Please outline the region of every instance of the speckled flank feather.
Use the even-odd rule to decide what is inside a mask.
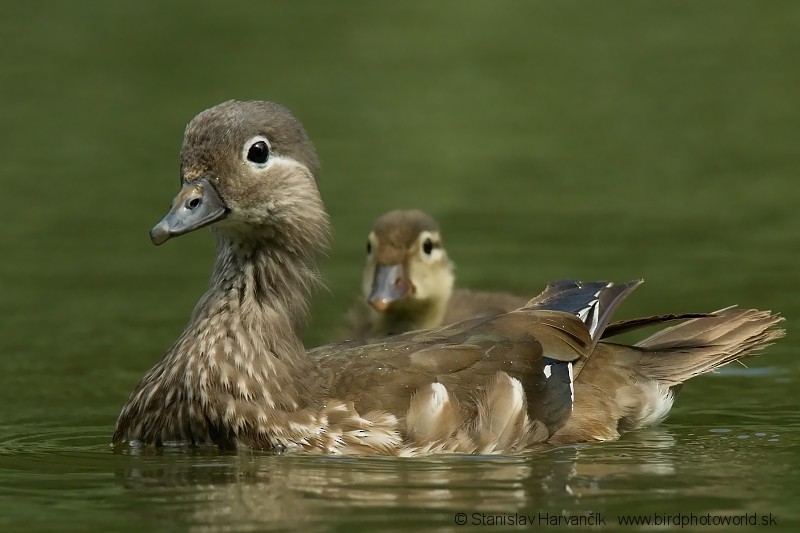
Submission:
[[[309,292],[317,283],[316,255],[328,244],[329,222],[317,189],[318,162],[301,124],[283,107],[261,102],[228,102],[198,115],[188,126],[181,159],[182,189],[169,212],[150,234],[155,244],[210,224],[217,239],[217,256],[209,288],[198,303],[183,334],[135,388],[120,414],[112,440],[116,445],[147,446],[187,444],[332,454],[415,455],[433,453],[512,453],[543,443],[577,442],[617,437],[620,431],[656,422],[667,413],[676,383],[756,351],[782,334],[777,325],[781,319],[766,312],[726,310],[667,329],[632,347],[598,342],[616,308],[637,284],[556,282],[524,307],[509,313],[481,317],[435,329],[305,350],[299,336],[306,317]],[[264,145],[251,156],[254,139],[269,140],[269,158],[262,158]],[[652,323],[652,318],[625,323],[624,328]]]

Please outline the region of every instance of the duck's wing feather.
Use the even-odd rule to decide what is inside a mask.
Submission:
[[[604,339],[609,338],[640,329],[670,322],[700,318],[706,318],[716,316],[712,313],[682,313],[680,314],[671,314],[655,315],[647,317],[642,317],[617,321],[610,323],[603,332],[602,337]]]
[[[486,319],[476,319],[433,330],[412,332],[379,342],[373,341],[343,349],[342,345],[312,352],[322,366],[328,369],[332,378],[327,397],[349,404],[358,413],[390,413],[399,420],[399,428],[410,438],[428,442],[443,431],[449,435],[451,444],[458,441],[453,433],[441,428],[464,429],[482,427],[490,433],[529,434],[518,427],[519,420],[525,420],[540,432],[542,439],[556,430],[570,413],[572,402],[571,365],[589,354],[592,340],[585,325],[578,317],[565,312],[521,309],[510,313]],[[477,450],[496,445],[486,434],[483,442],[474,431],[469,438]],[[517,433],[499,426],[517,427]],[[496,443],[506,442],[498,436]]]
[[[318,348],[310,353],[330,375],[329,402],[341,402],[357,413],[369,413],[362,419],[374,419],[388,414],[398,421],[397,429],[408,439],[430,442],[447,432],[447,445],[460,449],[488,450],[512,448],[544,440],[565,423],[571,414],[574,398],[574,369],[580,368],[588,358],[615,308],[639,282],[614,286],[606,282],[584,284],[566,280],[550,287],[547,296],[526,307],[494,317],[474,319],[427,331],[411,332],[393,337]]]

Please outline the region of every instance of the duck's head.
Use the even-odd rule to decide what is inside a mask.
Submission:
[[[159,245],[172,238],[212,224],[217,231],[237,239],[280,239],[292,247],[308,246],[303,242],[293,242],[292,228],[316,231],[322,241],[327,231],[327,220],[317,187],[319,162],[312,144],[301,123],[288,109],[275,103],[259,101],[228,101],[199,113],[187,126],[181,151],[181,189],[167,214],[150,232],[152,243]]]
[[[368,237],[366,248],[367,256],[362,288],[368,303],[378,312],[409,311],[430,305],[445,306],[450,297],[454,281],[453,267],[442,244],[439,226],[433,218],[420,210],[393,210],[377,219]]]

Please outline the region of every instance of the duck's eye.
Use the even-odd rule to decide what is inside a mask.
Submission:
[[[247,155],[247,159],[252,162],[258,164],[265,164],[269,157],[269,147],[265,141],[261,140],[256,142],[251,145],[248,151]]]
[[[369,241],[367,241],[366,247],[366,251],[368,255],[371,254],[372,249],[371,242]]]
[[[431,254],[434,247],[432,240],[430,238],[426,238],[424,242],[423,243],[423,251],[426,255],[430,255]]]

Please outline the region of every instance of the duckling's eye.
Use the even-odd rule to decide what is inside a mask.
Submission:
[[[426,255],[430,255],[431,254],[434,247],[432,240],[430,238],[426,238],[424,242],[423,243],[423,251]]]
[[[248,151],[247,155],[247,159],[252,162],[258,164],[265,164],[269,157],[269,147],[265,141],[261,140],[256,142],[251,145]]]
[[[367,241],[366,248],[367,255],[371,254],[372,249],[371,242],[369,241]]]

